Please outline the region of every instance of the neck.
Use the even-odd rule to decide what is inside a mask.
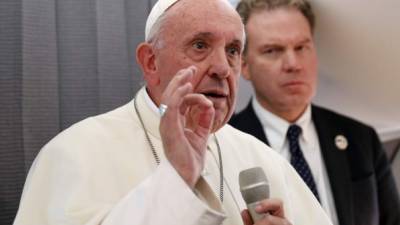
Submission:
[[[266,110],[274,114],[290,123],[293,123],[297,121],[303,114],[307,108],[308,105],[294,106],[273,107],[271,107],[269,105],[262,102],[257,99],[257,100],[262,107]]]
[[[292,110],[287,110],[272,112],[274,113],[280,117],[284,119],[290,123],[294,123],[295,122],[302,116],[305,111],[306,107],[304,107],[304,108]]]
[[[146,89],[145,89],[148,95],[154,104],[158,107],[160,104],[160,97],[157,98],[157,96],[161,96],[159,95],[158,95],[148,87],[146,85]]]

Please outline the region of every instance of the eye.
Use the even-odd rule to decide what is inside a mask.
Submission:
[[[271,57],[275,58],[279,56],[280,54],[284,52],[284,49],[280,47],[269,47],[271,48],[266,48],[263,52],[267,57]]]
[[[269,48],[265,50],[264,53],[267,54],[274,54],[279,52],[280,50],[277,48]]]
[[[199,41],[195,41],[192,45],[192,47],[196,49],[197,50],[205,50],[207,48],[207,44],[203,41],[197,40]]]
[[[233,56],[240,55],[240,53],[241,49],[239,47],[235,46],[231,46],[226,49],[228,50],[226,50],[229,55]]]
[[[301,46],[297,46],[295,49],[295,51],[299,52],[305,50],[305,46],[303,45],[299,45]]]

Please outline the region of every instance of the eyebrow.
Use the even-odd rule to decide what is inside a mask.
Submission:
[[[269,47],[282,47],[282,44],[280,44],[280,41],[272,40],[274,41],[272,41],[268,43],[266,43],[261,46],[262,48]],[[304,38],[304,39],[296,43],[296,45],[299,45],[311,43],[311,39],[309,38]]]
[[[190,40],[196,39],[199,38],[203,38],[212,39],[215,35],[211,32],[200,32],[198,33],[197,33],[192,36],[191,36]],[[234,39],[228,43],[230,45],[232,44],[239,45],[241,48],[242,46],[243,45],[241,40],[239,39]]]
[[[229,45],[233,45],[231,44],[239,46],[241,51],[243,50],[243,42],[242,41],[238,39],[234,39],[233,41],[229,43]]]
[[[311,39],[309,38],[305,38],[305,39],[299,42],[299,44],[306,44],[311,42]]]

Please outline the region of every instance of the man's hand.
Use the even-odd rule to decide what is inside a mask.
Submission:
[[[252,220],[249,212],[247,209],[242,211],[241,213],[243,221],[245,225],[253,225],[251,224],[258,225],[292,225],[289,221],[285,219],[284,212],[283,204],[281,200],[270,198],[272,199],[267,199],[262,201],[256,208],[256,212],[260,214],[265,214],[265,216],[260,220],[255,223],[254,224]]]
[[[204,159],[207,145],[207,141],[211,130],[215,111],[214,113],[213,103],[204,96],[193,92],[194,87],[191,82],[197,71],[196,67],[192,66],[181,70],[175,75],[166,88],[161,99],[161,104],[167,105],[168,107],[160,122],[160,132],[166,157],[181,176],[192,189],[194,187],[204,166]],[[188,125],[189,118],[190,116],[190,128]]]

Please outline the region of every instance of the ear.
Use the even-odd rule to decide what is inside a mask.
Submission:
[[[160,80],[157,74],[157,68],[155,60],[155,55],[154,50],[152,45],[148,43],[140,43],[136,50],[136,59],[143,72],[144,76],[144,78],[149,86],[157,86],[160,82]]]
[[[251,77],[249,71],[249,65],[247,61],[246,55],[243,55],[241,61],[241,72],[244,79],[249,80],[250,80]]]

